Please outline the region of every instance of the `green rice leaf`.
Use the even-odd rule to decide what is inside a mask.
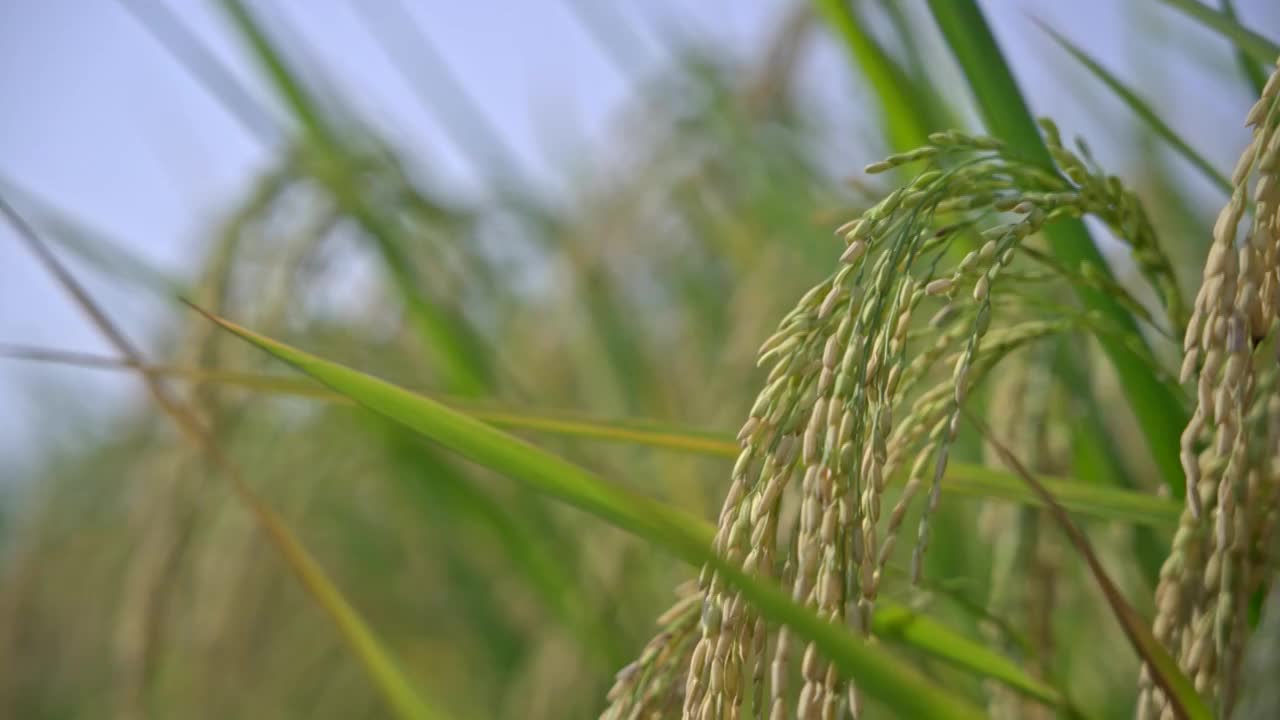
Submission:
[[[953,632],[945,626],[909,608],[879,600],[872,622],[873,631],[877,637],[920,649],[963,669],[978,672],[986,677],[995,678],[1026,695],[1051,705],[1058,705],[1063,701],[1057,690],[1029,676],[1014,662],[984,645]]]
[[[1280,45],[1257,33],[1245,28],[1225,13],[1217,11],[1197,0],[1160,0],[1164,3],[1184,13],[1207,28],[1224,36],[1238,48],[1256,61],[1268,66],[1275,64],[1280,54]]]
[[[1164,498],[1111,486],[1061,479],[1039,478],[1062,505],[1073,513],[1096,518],[1169,529],[1175,528],[1181,513],[1181,504]],[[944,491],[984,499],[998,498],[1042,508],[1044,503],[1013,475],[1004,471],[979,465],[953,461],[949,463],[944,479]]]
[[[750,576],[711,551],[712,528],[705,523],[648,498],[608,484],[583,469],[439,403],[351,369],[321,359],[211,315],[214,322],[373,411],[402,424],[477,463],[522,482],[543,493],[595,515],[669,551],[691,564],[711,566],[767,618],[787,625],[798,635],[812,642],[848,676],[858,678],[860,689],[906,717],[977,718],[983,714],[965,700],[940,688],[882,648],[870,645],[846,628],[832,624],[793,602],[783,590]],[[974,667],[953,639],[942,645],[934,634],[932,650],[975,671],[1016,673],[1016,667]],[[1043,697],[1058,696],[1029,676],[1019,679],[1019,690],[1035,686]]]
[[[495,427],[649,447],[713,457],[734,458],[740,448],[726,433],[674,427],[647,420],[621,420],[497,407],[462,398],[436,396],[435,400]],[[1059,478],[1040,478],[1061,504],[1072,512],[1087,517],[1166,529],[1175,528],[1181,513],[1181,504],[1168,499],[1116,487]],[[147,373],[191,381],[217,383],[256,392],[332,402],[354,402],[348,396],[330,390],[310,379],[230,370],[150,365],[143,368]],[[951,460],[943,477],[944,492],[981,499],[999,499],[1042,508],[1042,500],[1014,474],[999,469]],[[107,369],[130,369],[130,364],[107,357],[34,348],[0,345],[0,356]]]
[[[1178,153],[1225,193],[1230,194],[1232,187],[1230,180],[1193,148],[1162,120],[1159,115],[1133,90],[1077,46],[1049,26],[1037,20],[1037,25],[1074,58],[1110,89],[1137,115],[1143,120],[1154,133],[1163,139]]]
[[[928,133],[939,128],[930,126],[931,110],[914,81],[870,35],[855,16],[851,3],[846,0],[816,0],[817,9],[848,50],[856,66],[867,79],[880,102],[884,118],[882,125],[886,130],[891,147],[896,151],[905,151],[926,143]]]
[[[1261,96],[1267,78],[1261,64],[1255,60],[1238,45],[1235,52],[1237,63],[1245,80],[1255,96]],[[1238,22],[1234,0],[1222,0],[1222,12],[1225,17],[1233,22]]]

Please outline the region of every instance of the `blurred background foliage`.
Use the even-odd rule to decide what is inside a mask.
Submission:
[[[841,249],[830,230],[883,195],[892,180],[868,180],[854,165],[920,142],[928,131],[976,123],[924,4],[831,1],[780,6],[769,36],[734,57],[671,32],[661,70],[635,79],[603,154],[564,158],[574,172],[568,193],[546,193],[469,92],[465,71],[449,76],[404,8],[390,2],[359,4],[356,13],[486,183],[484,198],[460,200],[421,159],[380,134],[357,98],[325,82],[325,65],[343,62],[340,48],[301,48],[278,14],[259,24],[257,2],[220,16],[277,97],[270,110],[252,99],[187,29],[177,4],[123,3],[189,73],[273,149],[273,160],[204,233],[203,257],[189,259],[195,272],[176,278],[8,177],[1,189],[83,272],[147,291],[175,317],[147,344],[253,486],[288,522],[433,703],[455,717],[585,718],[599,713],[615,672],[635,656],[689,571],[673,559],[591,518],[521,489],[353,406],[281,394],[293,385],[251,388],[220,380],[214,369],[285,377],[280,365],[197,319],[174,302],[176,293],[274,338],[471,410],[511,419],[524,437],[618,483],[712,519],[726,487],[730,458],[527,428],[532,422],[638,427],[721,442],[739,425],[762,378],[754,351],[801,294],[830,271]],[[0,535],[0,715],[13,718],[138,717],[383,717],[388,709],[323,613],[300,588],[215,471],[140,395],[105,426],[89,427],[65,401],[52,409],[64,429],[4,494]],[[1128,717],[1138,663],[1063,541],[1046,529],[1024,558],[999,557],[992,538],[1041,517],[1002,502],[954,497],[942,506],[922,588],[892,577],[885,593],[1003,651],[1063,688],[1093,717]],[[1219,194],[1068,54],[1020,16],[1034,50],[1060,69],[1048,94],[1094,117],[1098,161],[1138,190],[1188,293],[1193,293]],[[1119,454],[1120,476],[1146,492],[1159,488],[1110,372],[1090,345],[1077,375],[1036,373],[1043,364],[1023,363],[988,385],[989,414],[1032,393],[1044,405],[1069,408],[1090,396]],[[1135,2],[1124,35],[1132,57],[1157,47],[1186,48],[1215,80],[1210,98],[1232,119],[1244,117],[1258,63],[1236,59],[1159,2]],[[1128,596],[1148,614],[1153,580],[1134,555],[1132,535],[1165,549],[1171,527],[1086,523]],[[629,29],[603,3],[561,2],[625,75]],[[1150,107],[1176,127],[1202,102],[1151,64],[1143,70]],[[815,46],[844,53],[857,89],[805,76]],[[927,672],[980,699],[983,685],[933,661],[915,658]],[[1064,429],[1028,441],[1045,449],[1041,470],[1063,470]],[[92,364],[100,360],[10,345],[5,353],[53,363]],[[1010,606],[992,608],[993,578],[1016,586]],[[1214,168],[1236,150],[1209,136]],[[1133,267],[1118,250],[1110,255],[1123,282]],[[988,2],[994,23],[1015,9]]]

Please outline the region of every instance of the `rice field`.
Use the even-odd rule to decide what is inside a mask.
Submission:
[[[438,63],[409,3],[353,9],[405,78],[435,72],[425,99],[488,180],[483,197],[464,199],[429,178],[430,163],[366,120],[368,109],[324,80],[341,47],[308,48],[269,3],[219,0],[215,15],[268,103],[192,31],[179,5],[121,2],[175,64],[270,149],[267,161],[204,235],[189,277],[178,278],[6,173],[0,187],[5,233],[86,319],[110,355],[0,338],[0,361],[134,378],[135,399],[101,424],[50,401],[60,434],[0,496],[0,717],[611,718],[1275,718],[1280,711],[1280,532],[1280,30],[1253,25],[1229,3],[1153,0],[1141,12],[1217,43],[1215,53],[1192,53],[1243,129],[1229,165],[1208,150],[1221,139],[1185,133],[1189,100],[1134,83],[1080,38],[1034,17],[1016,21],[1064,70],[1049,95],[1097,116],[1097,137],[1082,137],[1032,104],[1031,75],[1000,33],[1013,9],[973,0],[781,3],[776,24],[740,58],[723,57],[668,33],[669,63],[633,86],[633,107],[600,160],[565,157],[583,177],[557,196],[519,169],[501,118],[486,117],[467,82]],[[814,92],[806,53],[823,46],[859,84],[855,133]],[[560,3],[625,68],[626,29],[614,5]],[[97,290],[104,281],[142,293],[173,322],[148,336]],[[1155,22],[1131,28],[1134,55],[1163,42]],[[842,135],[860,149],[857,166],[829,142]]]

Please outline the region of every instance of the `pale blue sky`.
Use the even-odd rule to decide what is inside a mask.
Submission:
[[[0,177],[13,179],[117,236],[158,265],[182,276],[201,259],[202,229],[226,209],[270,153],[242,130],[210,96],[197,86],[118,3],[107,0],[5,0],[0,5]],[[1049,22],[1126,77],[1147,79],[1148,99],[1166,112],[1173,127],[1202,139],[1204,153],[1227,170],[1244,137],[1239,121],[1250,100],[1242,88],[1215,85],[1201,64],[1221,69],[1232,61],[1225,44],[1150,0],[989,0],[983,4],[1037,114],[1053,115],[1068,132],[1086,134],[1099,157],[1122,157],[1131,120],[1127,112],[1053,48],[1028,19],[1033,15]],[[566,0],[404,0],[449,67],[461,78],[529,170],[544,183],[563,185],[567,174],[547,158],[591,158],[617,139],[615,120],[628,101],[630,85],[574,19]],[[340,89],[397,144],[425,158],[459,194],[480,192],[480,185],[437,125],[429,119],[344,0],[260,0],[250,3],[268,17],[286,18]],[[102,420],[137,392],[136,380],[120,375],[0,359],[0,485],[14,478],[35,444],[56,436],[56,397]],[[662,39],[674,33],[749,59],[791,4],[726,0],[616,0],[609,5],[632,28],[638,43],[623,50],[635,55],[641,74],[658,72],[666,56]],[[109,353],[109,349],[4,226],[0,231],[0,342]],[[803,84],[808,98],[830,110],[833,121],[854,115],[861,88],[848,74],[835,47],[825,42],[814,54]],[[82,278],[141,343],[177,311],[144,292],[121,288],[80,268]],[[262,90],[212,3],[169,0],[166,5],[182,16],[256,92]],[[1243,18],[1266,35],[1280,36],[1280,8],[1267,0],[1239,0]],[[879,151],[847,140],[828,157],[834,169],[851,174]],[[1132,30],[1138,24],[1167,31],[1167,40]]]

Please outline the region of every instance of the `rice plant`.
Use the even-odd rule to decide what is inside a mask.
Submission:
[[[648,130],[623,173],[599,175],[567,207],[538,195],[479,115],[454,128],[479,164],[498,156],[493,197],[463,204],[421,181],[418,164],[296,65],[253,4],[224,0],[223,17],[290,116],[280,128],[162,5],[132,12],[253,131],[277,139],[273,161],[211,237],[200,275],[188,284],[164,276],[74,216],[9,182],[0,185],[0,209],[15,233],[119,353],[115,357],[6,344],[7,358],[137,374],[151,405],[49,457],[0,525],[0,715],[7,717],[406,717],[798,718],[1275,717],[1280,512],[1280,48],[1225,9],[1172,0],[1165,3],[1232,42],[1234,64],[1220,80],[1248,85],[1257,102],[1239,112],[1251,135],[1233,171],[1224,173],[1162,119],[1163,108],[1048,25],[1041,36],[1135,114],[1151,143],[1165,143],[1226,200],[1215,224],[1184,217],[1190,194],[1126,174],[1026,106],[1017,78],[973,0],[932,0],[924,4],[817,2],[788,14],[755,64],[737,68],[691,47],[639,94]],[[871,87],[885,156],[842,185],[814,154],[815,112],[792,94],[801,49],[818,37],[836,40]],[[122,283],[146,288],[179,317],[161,360],[147,358],[61,258],[73,254]],[[334,278],[356,256],[382,273],[370,300],[332,314]],[[956,63],[981,129],[943,99],[931,62]],[[396,57],[387,19],[412,32],[412,13],[363,9],[370,32]],[[620,33],[606,6],[570,3],[585,30]],[[465,85],[442,75],[440,102],[470,108]],[[924,50],[917,32],[928,21],[944,43]],[[1169,227],[1193,225],[1188,242]]]

